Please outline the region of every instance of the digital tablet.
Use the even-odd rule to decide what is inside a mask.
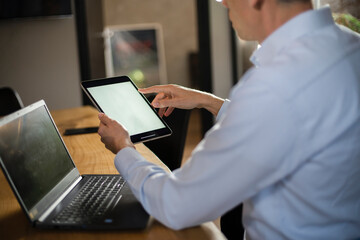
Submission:
[[[117,77],[85,81],[80,84],[82,88],[99,111],[105,113],[106,115],[122,124],[127,130],[133,143],[148,141],[171,135],[172,131],[164,121],[157,113],[143,94],[139,92],[136,86],[128,76],[121,76]]]

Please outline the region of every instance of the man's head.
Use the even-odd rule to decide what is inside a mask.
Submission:
[[[311,0],[223,0],[221,3],[229,9],[229,18],[235,30],[240,38],[246,40],[254,40],[261,42],[275,30],[296,15],[312,8]]]

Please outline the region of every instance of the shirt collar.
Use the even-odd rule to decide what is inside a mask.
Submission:
[[[269,36],[265,40],[262,44],[252,55],[250,59],[253,64],[257,67],[259,67],[271,61],[279,51],[280,51],[290,42],[304,35],[327,25],[334,24],[332,17],[330,7],[324,7],[317,10],[310,10],[300,14],[296,16],[287,22],[282,26],[276,30]]]

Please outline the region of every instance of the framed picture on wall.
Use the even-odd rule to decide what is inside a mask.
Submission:
[[[166,84],[167,82],[164,50],[161,25],[156,23],[149,24],[139,24],[131,25],[109,26],[104,29],[105,49],[105,55],[106,73],[107,77],[111,77],[125,75],[130,77],[139,88],[146,87],[158,84]]]

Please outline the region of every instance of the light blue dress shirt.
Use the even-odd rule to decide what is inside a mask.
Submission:
[[[251,58],[255,65],[232,90],[230,97],[223,105],[218,115],[216,123],[196,148],[184,166],[172,173],[166,173],[163,169],[148,162],[135,149],[127,148],[120,151],[115,158],[115,166],[128,181],[134,193],[151,215],[167,226],[178,229],[196,225],[217,218],[240,203],[244,201],[243,218],[247,239],[345,239],[360,238],[360,39],[358,35],[334,24],[329,8],[304,12],[292,19],[269,36]]]

